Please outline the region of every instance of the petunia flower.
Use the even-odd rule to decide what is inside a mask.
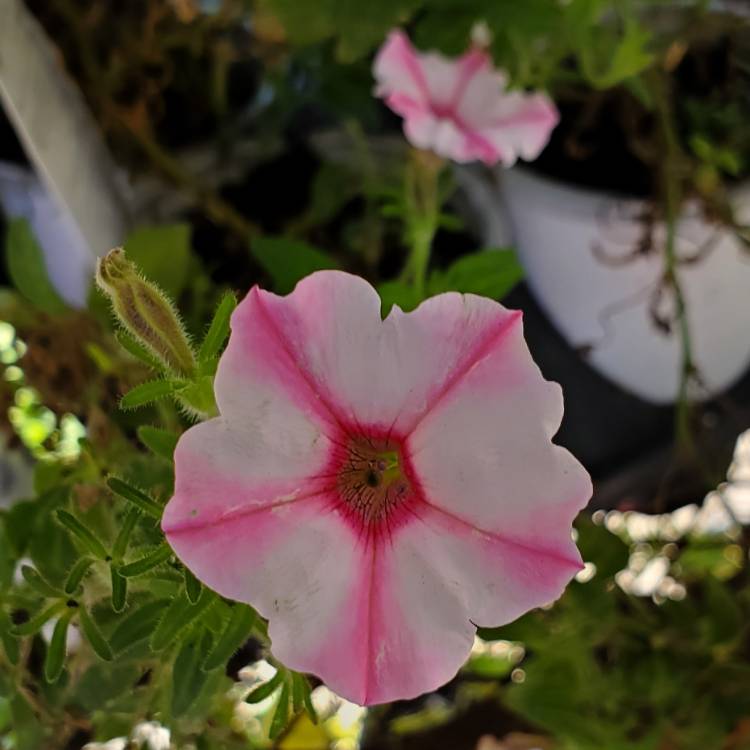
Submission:
[[[560,387],[543,379],[524,342],[520,314],[480,296],[447,293],[431,298],[407,315],[397,307],[382,321],[378,294],[365,280],[342,272],[322,271],[307,277],[285,298],[254,287],[233,314],[231,339],[217,369],[215,391],[220,416],[192,427],[180,438],[175,455],[175,493],[165,509],[162,526],[175,553],[200,580],[225,597],[251,604],[267,619],[274,655],[291,668],[320,676],[335,693],[362,705],[413,697],[434,689],[452,678],[470,653],[477,625],[496,626],[557,598],[582,564],[571,534],[571,522],[591,494],[590,477],[569,452],[551,442],[564,411]]]
[[[417,53],[404,31],[392,30],[376,56],[373,72],[377,82],[376,95],[382,97],[390,108],[404,118],[404,131],[409,141],[416,147],[432,151],[445,158],[461,163],[479,160],[489,165],[501,162],[509,167],[520,157],[526,160],[534,160],[547,143],[551,132],[558,122],[558,113],[552,101],[544,94],[506,91],[507,77],[503,72],[494,68],[490,56],[482,48],[474,47],[457,59],[450,59],[436,52]]]

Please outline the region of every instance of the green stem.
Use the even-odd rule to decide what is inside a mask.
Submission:
[[[404,268],[403,277],[412,284],[419,298],[424,298],[426,291],[426,281],[433,240],[438,227],[440,213],[439,178],[444,163],[431,153],[417,151],[408,165],[405,174],[405,203],[406,235],[410,249],[410,253]]]
[[[661,187],[664,204],[666,229],[664,280],[672,288],[675,300],[681,352],[680,379],[677,404],[675,414],[675,433],[678,447],[688,451],[692,451],[692,436],[690,424],[691,405],[689,391],[690,382],[695,373],[690,330],[685,299],[679,276],[676,246],[676,226],[682,198],[679,171],[680,147],[674,124],[670,103],[670,93],[669,88],[661,73],[654,71],[654,100],[665,151],[661,166]]]

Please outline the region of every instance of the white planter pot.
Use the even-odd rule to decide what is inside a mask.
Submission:
[[[475,205],[484,215],[484,240],[490,247],[507,243],[510,233],[526,271],[528,283],[538,302],[572,347],[582,350],[590,364],[618,385],[648,401],[665,404],[675,400],[679,388],[681,361],[679,330],[675,323],[668,332],[657,321],[674,315],[674,298],[661,282],[664,271],[664,226],[656,226],[651,251],[637,252],[644,235],[643,215],[650,209],[646,202],[573,187],[538,176],[521,167],[497,172],[499,189],[470,172],[460,175]],[[695,397],[705,397],[729,387],[750,365],[750,254],[730,232],[705,222],[694,208],[686,207],[677,226],[678,272],[687,306],[694,360],[703,385]],[[733,194],[740,220],[750,220],[750,184]]]

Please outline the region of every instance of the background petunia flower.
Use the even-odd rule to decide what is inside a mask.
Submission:
[[[471,49],[455,60],[434,52],[422,53],[415,50],[406,34],[399,29],[391,31],[376,57],[373,70],[377,83],[376,94],[384,99],[389,107],[404,118],[404,131],[410,142],[416,147],[433,151],[441,156],[460,163],[480,160],[489,165],[501,162],[509,167],[519,158],[534,160],[547,143],[551,132],[558,122],[558,113],[552,101],[544,94],[507,91],[507,75],[493,67],[491,57],[481,48]]]
[[[231,339],[218,367],[215,388],[220,417],[194,426],[182,436],[177,447],[175,493],[164,513],[162,526],[177,555],[199,579],[224,596],[249,603],[268,619],[274,654],[291,668],[319,675],[339,695],[363,705],[413,697],[440,686],[454,676],[470,652],[476,626],[506,624],[531,608],[554,601],[582,564],[571,535],[571,522],[591,494],[589,475],[566,450],[550,442],[563,416],[561,388],[543,379],[522,337],[521,314],[480,296],[445,293],[428,300],[408,315],[396,307],[381,321],[379,296],[365,280],[341,272],[323,271],[307,277],[285,298],[254,288],[233,314]]]

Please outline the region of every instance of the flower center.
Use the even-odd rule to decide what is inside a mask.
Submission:
[[[365,525],[372,525],[385,520],[393,511],[407,500],[411,493],[411,486],[403,471],[403,460],[399,446],[391,440],[375,440],[365,437],[359,437],[351,440],[346,448],[345,455],[337,474],[337,489],[342,500],[349,510],[359,516]]]

